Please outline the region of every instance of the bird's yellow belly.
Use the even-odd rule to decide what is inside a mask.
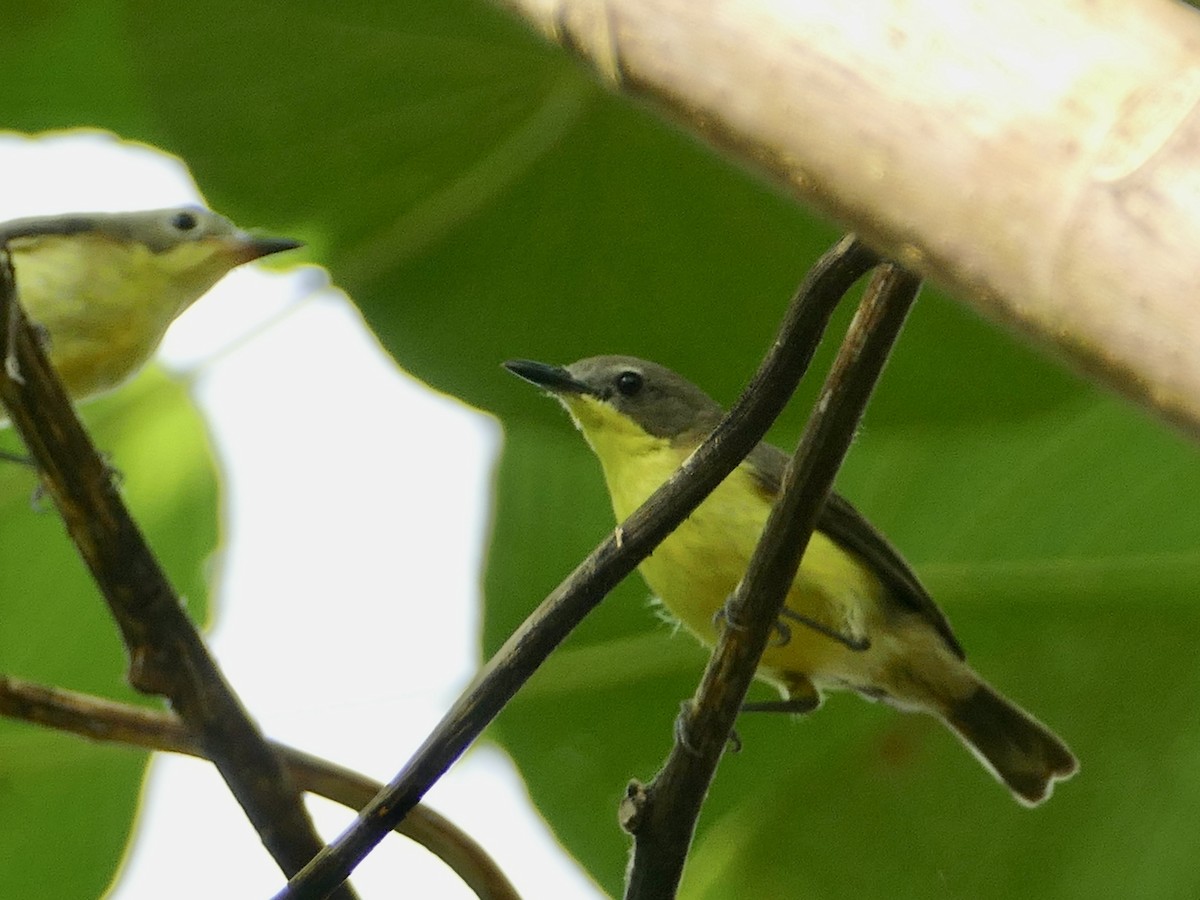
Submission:
[[[718,616],[743,575],[771,508],[744,466],[738,469],[671,535],[639,566],[644,578],[669,612],[704,643],[714,644],[720,625]],[[859,560],[818,532],[813,535],[786,602],[787,607],[847,636],[862,637],[878,616],[881,585]],[[789,674],[806,676],[824,685],[871,683],[872,653],[862,654],[798,622],[785,620],[764,655],[758,675],[776,684],[786,684]],[[620,473],[606,471],[617,517],[622,520],[679,466],[680,456],[664,452],[637,457]]]
[[[120,251],[93,246],[81,235],[70,241],[42,242],[35,257],[23,252],[14,255],[18,290],[28,318],[48,334],[48,354],[68,392],[78,400],[115,387],[149,358],[179,307],[169,283],[153,265],[146,262],[150,252],[143,249]]]

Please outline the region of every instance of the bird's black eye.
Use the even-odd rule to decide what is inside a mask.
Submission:
[[[182,211],[175,214],[171,220],[171,225],[176,229],[180,231],[190,231],[197,227],[198,223],[198,219],[192,212]]]
[[[644,381],[643,377],[640,373],[631,370],[627,370],[620,373],[616,378],[615,385],[619,393],[627,397],[635,396],[642,389]]]

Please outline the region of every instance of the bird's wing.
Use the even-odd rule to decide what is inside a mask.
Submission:
[[[817,528],[836,543],[863,559],[882,581],[894,597],[919,614],[937,630],[955,654],[961,658],[965,655],[945,615],[930,596],[901,555],[881,533],[845,499],[836,493],[831,493],[818,519]],[[761,442],[747,457],[750,468],[764,491],[773,499],[779,493],[788,458],[780,449]]]

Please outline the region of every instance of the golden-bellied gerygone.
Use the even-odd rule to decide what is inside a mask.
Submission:
[[[945,617],[895,548],[844,499],[834,493],[824,506],[777,625],[779,639],[766,649],[756,675],[779,688],[786,699],[779,703],[747,704],[747,708],[811,711],[819,705],[823,689],[849,689],[902,709],[928,713],[940,718],[1024,805],[1035,805],[1049,797],[1055,781],[1069,777],[1079,768],[1074,755],[1056,735],[995,691],[970,667]],[[601,463],[617,520],[622,522],[677,470],[724,416],[721,407],[693,384],[663,366],[631,357],[605,356],[585,359],[563,368],[520,359],[505,364],[510,371],[551,393],[565,406]],[[724,605],[742,578],[781,484],[788,457],[775,447],[761,443],[639,567],[666,609],[703,642],[712,645]]]
[[[29,319],[47,335],[49,356],[70,396],[79,401],[111,389],[133,374],[151,357],[171,322],[233,268],[260,257],[301,246],[300,241],[251,235],[218,214],[196,206],[126,213],[85,213],[21,219],[0,224],[0,245],[6,245],[11,255],[19,299]]]

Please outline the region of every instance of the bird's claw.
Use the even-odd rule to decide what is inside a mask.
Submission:
[[[844,645],[849,649],[856,652],[864,652],[871,647],[870,639],[864,635],[848,635],[807,616],[796,612],[785,605],[779,615],[800,623],[821,634]]]
[[[807,697],[793,697],[785,700],[749,702],[742,705],[742,712],[765,712],[797,714],[801,715],[810,713],[816,710],[820,703],[819,699]]]

